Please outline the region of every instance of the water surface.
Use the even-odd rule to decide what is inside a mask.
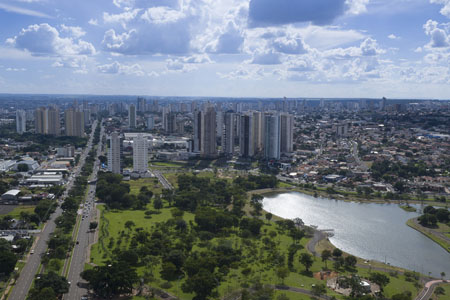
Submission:
[[[263,206],[265,210],[284,218],[291,218],[299,217],[308,225],[316,225],[320,229],[334,229],[334,236],[329,239],[335,246],[351,254],[365,259],[386,262],[392,265],[427,274],[431,272],[431,276],[440,277],[440,272],[445,272],[450,279],[450,254],[427,237],[406,225],[408,219],[419,216],[418,213],[405,211],[396,204],[384,204],[349,202],[324,198],[316,198],[300,193],[292,192],[266,196],[263,201]]]

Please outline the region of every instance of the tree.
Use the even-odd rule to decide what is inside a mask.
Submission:
[[[284,279],[288,276],[290,272],[288,268],[284,266],[283,266],[276,269],[276,276],[281,279],[281,283],[284,284]]]
[[[138,277],[135,269],[131,268],[130,265],[124,262],[119,261],[117,262],[107,262],[105,266],[97,266],[93,269],[89,269],[82,272],[81,276],[84,280],[88,281],[89,285],[99,297],[110,299],[114,296],[132,293],[133,285],[138,282]]]
[[[69,285],[65,277],[59,275],[52,271],[51,271],[46,274],[41,274],[36,276],[40,277],[38,278],[34,281],[34,285],[36,290],[41,291],[46,288],[51,288],[54,292],[57,295],[61,295],[67,293],[69,290]]]
[[[17,261],[17,257],[16,256],[11,250],[10,246],[8,244],[8,250],[0,250],[0,274],[5,274],[7,277],[14,269],[15,265]],[[4,239],[0,239],[0,241],[2,240]]]
[[[326,294],[326,288],[325,284],[321,283],[314,285],[311,290],[314,295],[319,297],[324,294]]]
[[[135,226],[135,223],[133,221],[129,220],[127,221],[126,221],[124,225],[126,229],[127,228],[130,232],[131,230],[131,228]]]
[[[332,253],[333,257],[337,258],[338,257],[342,256],[343,252],[338,248],[334,248]]]
[[[309,273],[309,268],[312,266],[313,262],[312,256],[310,254],[306,253],[302,253],[299,258],[299,262],[305,267],[307,273],[308,271]]]
[[[195,293],[196,295],[192,300],[205,300],[210,296],[212,292],[219,284],[218,280],[215,278],[214,274],[202,268],[198,273],[192,276],[188,277],[184,284],[183,282],[182,288],[183,292],[188,293]]]
[[[283,293],[277,296],[279,297],[275,298],[278,300],[290,300],[290,298],[285,294]]]
[[[93,221],[94,222],[90,222],[89,229],[91,230],[95,230],[97,228],[98,224],[97,222]]]
[[[159,195],[158,194],[155,198],[154,202],[153,203],[154,208],[159,210],[159,209],[163,208],[163,204],[162,200],[161,200]]]
[[[162,278],[169,281],[172,280],[176,279],[178,272],[178,271],[175,265],[171,262],[165,262],[162,264],[162,268],[160,272]]]
[[[346,266],[350,268],[354,268],[356,266],[357,260],[355,256],[351,255],[350,255],[346,257],[345,258],[345,262]]]
[[[273,216],[272,213],[266,213],[265,216],[266,220],[269,221],[271,220]]]
[[[441,272],[440,274],[441,276],[442,281],[446,275],[446,273],[445,272]]]
[[[438,288],[437,286],[434,292],[435,295],[445,295],[445,290],[442,286],[438,286]]]
[[[389,284],[390,280],[388,276],[384,275],[385,274],[375,272],[370,275],[370,280],[375,283],[379,285],[381,290],[388,284]]]
[[[326,266],[327,269],[327,261],[331,256],[332,254],[330,250],[325,249],[325,250],[322,251],[321,256],[322,262],[325,262]]]

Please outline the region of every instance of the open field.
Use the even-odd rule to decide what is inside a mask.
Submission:
[[[18,218],[20,217],[20,213],[23,212],[30,213],[30,214],[34,213],[35,205],[18,205],[20,206],[15,206],[13,210],[10,211],[6,214],[11,216],[14,218]]]

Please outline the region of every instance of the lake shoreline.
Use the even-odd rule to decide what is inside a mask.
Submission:
[[[359,258],[359,262],[366,265],[368,260],[372,266],[377,265],[377,267],[385,268],[386,270],[401,271],[414,271],[420,273],[425,277],[428,277],[424,271],[420,271],[420,265],[410,265],[401,260],[394,256],[389,259],[392,263],[388,264],[384,262],[378,257],[381,255],[372,255],[370,250],[366,254],[364,250],[362,252],[359,250],[357,245],[363,243],[364,243],[365,239],[360,239],[358,244],[358,234],[356,237],[355,244],[349,244],[357,249],[351,253],[350,254],[348,250],[353,247],[347,248],[349,247],[344,246],[346,242],[348,245],[349,240],[347,239],[341,240],[338,245],[331,242],[332,239],[327,238],[323,239],[315,244],[314,247],[317,253],[319,246],[326,244],[330,244],[326,248],[331,250],[335,248],[338,248],[349,254],[353,255]],[[338,201],[335,203],[341,202],[341,205],[337,204],[336,203],[337,207],[341,207],[341,217],[338,212],[334,221],[335,223],[328,223],[319,217],[310,214],[309,217],[310,219],[307,221],[300,215],[299,217],[303,219],[307,224],[313,224],[315,225],[319,223],[320,228],[328,228],[341,230],[342,235],[342,227],[339,226],[335,227],[336,223],[336,218],[343,217],[345,220],[345,215],[342,215],[342,209],[348,207],[342,203],[356,203],[379,204],[390,204],[394,205],[404,211],[398,204],[401,204],[396,201],[358,201],[348,200],[346,201]],[[341,199],[334,199],[327,197],[319,196],[321,197],[314,198],[307,194],[303,193],[300,189],[294,188],[277,188],[273,189],[267,189],[257,190],[250,192],[253,194],[260,194],[265,196],[269,196],[268,199],[273,197],[269,197],[287,193],[299,193],[299,196],[303,195],[309,198],[305,207],[311,211],[312,208],[316,207],[320,209],[325,204],[313,204],[313,206],[307,203],[319,203],[314,199],[322,201],[337,200],[343,200]],[[272,213],[276,218],[283,219],[290,219],[296,217],[288,213],[288,217],[286,217],[286,213],[284,213],[285,218],[280,216],[284,214],[281,212],[275,208],[275,213],[274,210],[274,204],[271,204],[272,208],[269,210],[265,204],[263,208],[266,213]],[[436,268],[436,263],[430,265],[431,270],[433,270],[433,276],[437,278],[438,274]],[[299,210],[298,206],[286,206],[292,210]],[[413,253],[417,253],[423,251],[422,248],[416,248],[420,250]],[[390,211],[389,208],[384,208],[384,211]],[[413,245],[417,239],[413,237]],[[313,220],[322,220],[322,222],[318,221],[317,223]],[[396,209],[391,213],[395,214]],[[405,215],[401,218],[404,219]],[[405,226],[404,228],[410,228]],[[434,245],[436,243],[430,243]],[[323,248],[318,250],[324,250]],[[446,254],[440,254],[441,256]],[[428,238],[425,239],[428,241]],[[344,244],[342,243],[344,240]],[[315,228],[312,229],[316,230]],[[422,234],[419,235],[422,236]],[[448,251],[445,252],[448,253]]]
[[[428,229],[424,227],[417,223],[417,218],[411,218],[413,219],[409,219],[406,223],[406,225],[410,227],[424,235],[447,251],[449,254],[450,252],[450,244],[437,236],[433,233],[433,230]]]

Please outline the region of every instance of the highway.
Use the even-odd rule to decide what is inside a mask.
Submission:
[[[7,300],[22,300],[26,299],[27,294],[38,271],[40,264],[41,256],[46,254],[47,248],[47,241],[56,228],[55,219],[62,214],[62,209],[58,206],[54,213],[50,217],[41,233],[36,235],[37,243],[36,241],[33,249],[35,254],[29,254],[28,259],[17,280]],[[68,194],[68,192],[73,185],[74,179],[78,176],[88,154],[92,146],[93,134],[97,125],[97,120],[92,126],[92,132],[86,148],[82,154],[78,165],[74,170],[74,176],[71,176],[66,186],[66,189],[59,201],[60,205]]]
[[[84,202],[83,208],[81,214],[78,218],[81,218],[79,228],[76,237],[76,243],[72,253],[72,257],[68,273],[67,279],[70,283],[70,285],[68,294],[64,295],[64,299],[80,299],[88,294],[87,284],[81,280],[80,274],[84,269],[85,261],[86,263],[89,244],[94,240],[94,231],[90,232],[89,227],[91,218],[96,215],[95,210],[95,198],[96,184],[89,184],[87,197]],[[100,161],[96,159],[90,179],[96,182],[97,178],[97,173],[100,166]],[[104,132],[104,128],[102,126],[100,137],[100,143],[97,149],[97,158],[101,153],[101,143]]]

